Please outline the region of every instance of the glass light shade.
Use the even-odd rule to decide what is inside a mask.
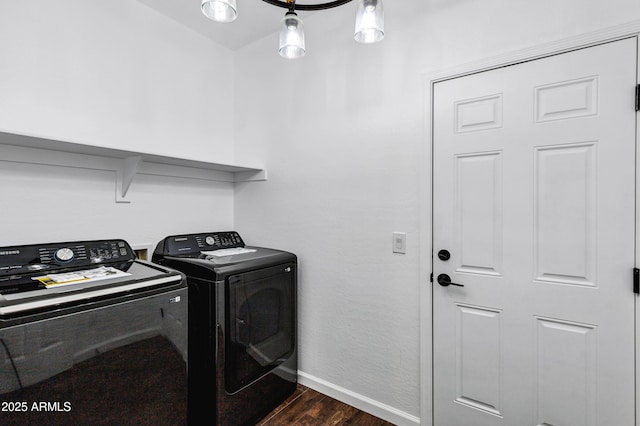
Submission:
[[[281,28],[279,38],[279,53],[282,57],[290,59],[299,58],[304,56],[306,52],[305,47],[304,29],[302,20],[297,15],[295,12],[290,11],[286,13],[281,22]]]
[[[356,18],[354,38],[357,42],[364,43],[374,43],[380,41],[384,38],[384,17],[382,0],[358,0],[358,4],[356,14]]]
[[[202,12],[206,17],[215,21],[225,23],[234,21],[237,16],[236,0],[202,0],[201,7]]]

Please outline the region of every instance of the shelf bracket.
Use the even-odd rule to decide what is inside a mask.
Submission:
[[[130,157],[127,157],[122,160],[122,166],[116,172],[117,177],[116,180],[116,203],[128,203],[131,201],[126,199],[126,196],[133,180],[142,162],[142,156],[134,156]]]

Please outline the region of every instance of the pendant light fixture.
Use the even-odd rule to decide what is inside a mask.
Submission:
[[[289,59],[293,59],[302,57],[306,54],[304,32],[304,25],[293,9],[286,13],[281,22],[281,27],[279,37],[279,54],[283,57]]]
[[[328,9],[343,5],[353,0],[335,0],[321,3],[305,4],[298,4],[296,0],[261,0],[272,5],[288,9],[281,21],[279,37],[279,54],[283,57],[292,59],[303,57],[306,53],[303,23],[295,11],[314,11]],[[382,0],[357,0],[357,5],[354,38],[359,43],[373,43],[381,41],[384,36],[384,18]],[[236,0],[202,0],[201,9],[205,16],[217,22],[231,22],[237,18]]]
[[[236,0],[202,0],[201,7],[202,12],[206,17],[215,21],[225,23],[234,21],[237,16]]]
[[[374,43],[382,40],[384,36],[384,18],[382,0],[358,0],[358,4],[357,8],[354,38],[357,42],[364,43]]]

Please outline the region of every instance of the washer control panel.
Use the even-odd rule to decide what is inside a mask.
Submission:
[[[228,231],[224,232],[214,232],[195,234],[172,236],[166,238],[160,243],[156,249],[156,253],[164,255],[176,256],[181,255],[198,255],[203,251],[209,251],[221,249],[232,248],[245,247],[244,242],[238,233],[234,231]]]
[[[97,241],[69,242],[5,247],[0,247],[0,276],[45,270],[52,270],[73,267],[80,267],[110,263],[131,261],[135,260],[135,254],[127,242],[123,240],[101,240]]]

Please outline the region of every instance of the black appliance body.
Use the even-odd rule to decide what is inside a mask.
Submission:
[[[152,261],[186,273],[189,289],[189,424],[214,424],[226,426],[253,424],[276,407],[295,391],[297,384],[296,315],[297,257],[290,252],[258,247],[247,247],[237,232],[212,232],[167,237],[157,245]]]
[[[187,424],[188,292],[185,277],[182,273],[137,259],[126,240],[110,240],[36,244],[0,248],[0,425],[183,425]]]

